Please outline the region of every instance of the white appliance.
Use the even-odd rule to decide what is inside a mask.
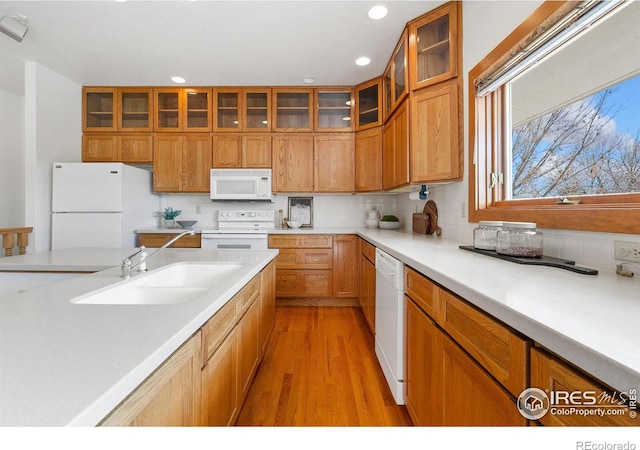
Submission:
[[[272,173],[271,169],[211,169],[210,176],[210,197],[212,201],[221,200],[232,200],[273,201],[272,190]]]
[[[160,208],[160,197],[152,192],[152,176],[149,171],[117,163],[54,163],[52,179],[52,250],[79,247],[106,247],[123,248],[136,246],[136,229],[141,228],[157,227],[157,219],[156,215]]]
[[[201,230],[201,248],[226,249],[268,249],[268,231],[275,228],[275,211],[271,210],[220,210],[218,213],[218,229],[205,229]]]
[[[400,405],[404,405],[403,379],[404,375],[404,264],[383,251],[376,248],[375,341],[375,352],[396,403]]]

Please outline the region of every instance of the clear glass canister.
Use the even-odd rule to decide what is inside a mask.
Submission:
[[[479,221],[478,227],[474,229],[473,235],[474,243],[474,248],[485,250],[496,250],[497,244],[497,232],[503,228],[503,222],[499,221]]]
[[[497,236],[497,245],[496,249],[497,253],[511,256],[526,257],[541,257],[543,253],[543,237],[542,233],[536,230],[536,223],[526,222],[504,222],[502,230],[498,231]]]

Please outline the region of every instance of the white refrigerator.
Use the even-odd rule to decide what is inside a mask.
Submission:
[[[136,229],[142,228],[157,227],[158,220],[156,215],[160,208],[160,196],[152,192],[152,175],[149,171],[118,163],[54,163],[52,178],[52,250],[79,247],[102,247],[123,248],[136,246]]]

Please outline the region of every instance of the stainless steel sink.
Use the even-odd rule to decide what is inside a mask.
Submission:
[[[142,305],[178,304],[189,301],[200,295],[233,272],[240,268],[241,264],[232,263],[200,262],[182,262],[172,264],[121,282],[82,295],[69,300],[73,303],[78,304]]]

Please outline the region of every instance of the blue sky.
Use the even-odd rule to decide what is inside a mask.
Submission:
[[[616,86],[615,92],[611,98],[611,105],[617,104],[620,106],[620,110],[616,115],[614,119],[617,125],[617,131],[628,133],[635,136],[640,126],[640,75],[638,75]]]

